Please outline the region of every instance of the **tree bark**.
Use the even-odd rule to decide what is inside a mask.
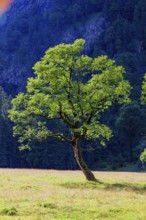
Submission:
[[[79,145],[79,138],[75,138],[73,142],[72,142],[74,153],[75,158],[81,170],[84,174],[87,180],[90,181],[97,181],[97,180],[94,175],[88,167],[83,159]]]

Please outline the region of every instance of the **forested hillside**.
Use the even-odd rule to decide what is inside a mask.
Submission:
[[[23,0],[13,0],[11,7],[0,19],[0,83],[1,87],[0,94],[0,118],[1,122],[0,127],[0,167],[32,167],[45,168],[68,169],[76,169],[77,166],[72,155],[72,149],[64,142],[51,140],[42,144],[34,141],[32,147],[32,151],[19,152],[17,140],[12,136],[12,125],[7,116],[7,110],[11,108],[10,99],[16,95],[21,91],[25,91],[26,82],[28,77],[33,76],[32,66],[42,57],[47,49],[61,43],[72,43],[75,39],[84,38],[86,42],[84,53],[89,55],[93,58],[102,54],[107,55],[112,59],[116,60],[116,65],[122,65],[126,70],[125,78],[129,80],[133,88],[131,96],[132,102],[120,108],[116,104],[107,111],[103,117],[106,124],[112,128],[113,132],[113,136],[106,148],[98,147],[96,141],[91,141],[90,144],[93,151],[89,152],[84,152],[87,162],[91,168],[98,169],[122,169],[130,164],[133,169],[141,169],[141,164],[138,157],[145,146],[144,134],[146,133],[146,107],[140,105],[141,86],[144,74],[146,70],[146,4],[145,0],[114,0],[110,1],[104,0],[42,0],[29,1]]]

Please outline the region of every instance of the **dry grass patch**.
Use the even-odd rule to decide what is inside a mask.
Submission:
[[[67,171],[45,170],[33,170],[21,169],[23,170],[15,169],[0,169],[0,220],[91,220],[145,220],[146,218],[146,173],[104,172],[95,172],[95,175],[100,181],[96,183],[88,182],[84,179],[84,177],[80,171]]]

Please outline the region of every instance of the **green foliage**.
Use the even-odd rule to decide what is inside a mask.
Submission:
[[[11,107],[11,97],[7,96],[7,95],[2,88],[1,86],[0,89],[0,167],[6,167],[10,166],[12,167],[16,165],[17,164],[17,160],[16,158],[18,154],[17,153],[17,145],[15,139],[13,138],[12,125],[8,117],[8,111]]]
[[[16,216],[18,212],[16,208],[15,207],[11,208],[8,208],[10,209],[6,208],[2,210],[1,210],[0,214],[2,215],[11,216]]]
[[[124,80],[123,76],[125,72],[124,68],[120,66],[116,66],[115,62],[111,60],[106,56],[100,56],[94,59],[85,55],[80,55],[84,48],[85,41],[81,39],[76,41],[72,44],[61,44],[46,51],[45,55],[40,61],[35,64],[34,68],[36,77],[28,79],[27,88],[27,93],[20,93],[16,98],[12,100],[13,109],[9,111],[11,120],[15,123],[14,130],[14,135],[19,136],[19,142],[25,144],[30,142],[35,138],[41,141],[48,139],[48,137],[53,137],[68,141],[71,143],[75,137],[90,139],[100,139],[102,144],[104,145],[104,140],[109,140],[112,134],[110,128],[101,123],[101,114],[113,104],[114,102],[123,103],[129,102],[129,96],[131,87],[128,81]],[[64,134],[63,128],[55,130],[50,127],[50,121],[54,120],[57,120],[69,127],[68,135]]]
[[[117,131],[120,141],[123,146],[122,148],[121,146],[121,152],[126,160],[127,161],[132,162],[137,158],[139,153],[139,149],[137,147],[142,135],[146,132],[146,114],[143,109],[141,109],[139,105],[135,102],[131,102],[130,104],[126,104],[121,108],[119,118],[118,116],[116,124],[117,130]]]
[[[141,153],[140,158],[141,162],[144,163],[146,162],[146,149],[143,149],[145,150]]]
[[[142,84],[142,88],[141,99],[142,104],[144,104],[145,106],[146,102],[146,73],[144,76],[144,80]],[[146,162],[146,149],[141,153],[140,158],[140,159],[143,163]]]
[[[142,89],[141,100],[142,104],[146,104],[146,73],[144,76],[144,80],[142,84]]]

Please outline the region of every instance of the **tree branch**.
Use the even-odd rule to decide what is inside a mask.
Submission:
[[[72,140],[71,140],[63,135],[64,134],[58,133],[49,135],[51,137],[55,137],[61,139],[62,139],[69,142],[70,143],[72,143]]]
[[[86,121],[87,124],[89,124],[91,120],[93,115],[93,111],[92,110],[88,116],[87,120]]]
[[[81,114],[85,122],[85,117],[82,107],[80,103],[80,99],[78,97],[78,104],[81,111]],[[80,96],[80,88],[79,81],[77,82],[78,88],[78,96]]]
[[[70,104],[72,108],[72,111],[75,118],[77,115],[76,110],[71,99],[71,95],[69,91],[66,90],[68,89],[65,89],[67,94],[68,101]]]
[[[70,126],[70,127],[75,128],[77,127],[76,123],[73,123],[70,119],[65,112],[62,111],[62,105],[60,101],[59,103],[60,109],[59,114],[63,121]]]

